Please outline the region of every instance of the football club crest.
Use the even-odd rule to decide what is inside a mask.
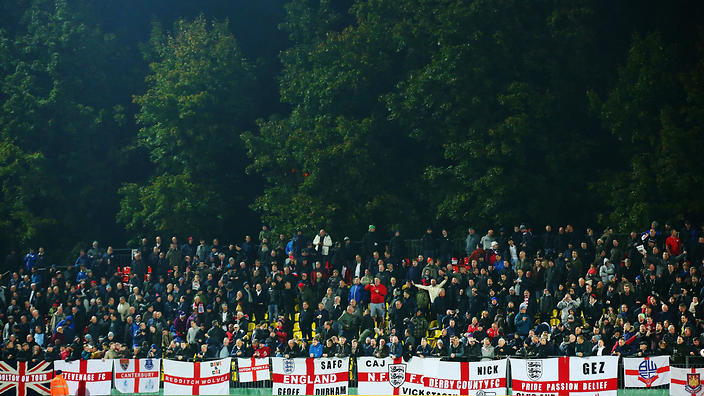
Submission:
[[[145,368],[150,371],[154,368],[154,363],[152,359],[151,358],[147,358],[145,362]]]
[[[496,392],[491,391],[477,390],[475,394],[475,396],[492,396],[496,395]]]
[[[405,383],[406,373],[406,364],[390,364],[388,367],[388,372],[389,382],[394,388],[398,388]]]
[[[648,385],[652,384],[658,377],[657,370],[657,364],[653,360],[647,359],[649,360],[644,360],[639,364],[638,369],[639,377],[638,379],[642,382]]]
[[[539,380],[542,376],[543,370],[543,362],[540,360],[526,360],[526,369],[527,375],[531,380],[535,381]]]
[[[129,365],[129,359],[120,359],[119,362],[120,366],[123,371],[125,371],[128,369]]]
[[[702,388],[700,377],[700,373],[687,373],[687,383],[685,386],[685,391],[689,393],[695,394],[699,392]]]
[[[287,359],[283,360],[283,369],[285,374],[291,374],[294,372],[295,368],[295,364],[293,360],[294,359]]]

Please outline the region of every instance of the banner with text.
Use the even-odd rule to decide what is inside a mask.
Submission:
[[[700,396],[704,395],[704,390],[702,382],[704,379],[704,368],[681,368],[671,367],[670,391],[670,395],[675,396]]]
[[[167,360],[163,360],[164,368],[164,395],[228,395],[231,364],[231,358],[227,358],[212,361],[198,362],[186,362]]]
[[[67,382],[70,395],[83,396],[110,395],[112,386],[113,359],[101,360],[97,359],[91,360],[64,361],[60,360],[54,361],[54,370],[63,370],[63,377]]]
[[[654,357],[626,358],[623,359],[624,367],[624,384],[626,388],[634,387],[638,388],[668,385],[670,382],[670,368],[668,356],[652,356]]]
[[[277,395],[341,395],[348,394],[349,368],[349,358],[301,358],[287,359],[279,357],[272,357],[273,385],[272,394]]]
[[[0,395],[5,396],[26,396],[49,395],[50,391],[49,386],[50,382],[53,377],[53,367],[51,362],[44,361],[36,364],[28,362],[0,362]]]
[[[392,395],[431,395],[435,394],[452,395],[469,395],[506,394],[506,380],[507,360],[502,360],[475,362],[462,362],[444,361],[434,358],[423,358],[415,357],[405,362],[401,359],[364,357],[359,357],[358,362],[358,395],[373,395],[377,394]]]
[[[510,359],[513,395],[544,395],[567,394],[576,396],[583,395],[617,396],[618,356],[597,356],[588,358],[570,357],[565,357],[541,359]]]
[[[237,358],[239,382],[253,382],[265,380],[270,380],[270,369],[269,358],[253,358]]]
[[[114,368],[115,388],[121,393],[144,393],[159,392],[160,359],[144,358],[146,359],[114,359]]]

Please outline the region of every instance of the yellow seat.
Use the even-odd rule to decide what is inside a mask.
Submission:
[[[438,323],[437,320],[432,320],[434,321],[431,321],[429,326],[430,328],[437,327]]]
[[[299,331],[293,333],[293,337],[299,340],[302,338],[302,333]]]
[[[316,324],[314,321],[312,324],[312,329],[315,330],[316,328]]]
[[[300,313],[296,312],[294,318],[297,323],[299,320],[299,314]]]
[[[250,331],[250,332],[254,330],[256,326],[255,323],[251,322],[249,322],[248,325],[248,331]]]
[[[433,338],[439,338],[441,336],[442,332],[441,330],[436,330],[435,329]]]
[[[300,326],[298,322],[295,322],[293,328],[294,332],[300,331]]]

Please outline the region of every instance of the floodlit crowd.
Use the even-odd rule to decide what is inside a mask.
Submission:
[[[225,357],[327,357],[331,356],[430,357],[458,360],[483,360],[509,356],[529,357],[611,355],[629,356],[670,355],[676,363],[688,356],[703,356],[704,304],[700,304],[704,287],[701,273],[704,256],[704,226],[652,223],[648,229],[617,236],[612,229],[576,231],[572,226],[536,229],[521,225],[508,229],[496,228],[480,233],[469,227],[460,249],[445,229],[437,234],[429,228],[419,241],[421,254],[409,256],[405,241],[397,230],[389,239],[371,225],[360,244],[321,231],[313,236],[297,231],[292,237],[262,229],[258,236],[246,236],[243,242],[224,244],[217,240],[143,239],[129,264],[119,267],[112,247],[105,249],[96,241],[67,266],[49,263],[42,248],[21,255],[13,251],[6,257],[0,299],[3,361],[152,357],[197,361]]]

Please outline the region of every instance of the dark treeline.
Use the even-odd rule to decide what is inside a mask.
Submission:
[[[699,158],[704,149],[704,3],[697,1],[344,0],[174,1],[7,0],[0,2],[0,249],[41,245],[63,254],[94,238],[118,244],[156,233],[240,238],[263,222],[282,232],[322,227],[359,238],[370,224],[420,235],[427,225],[442,225],[452,230],[493,225],[565,223],[611,226],[621,231],[656,219],[704,221],[704,176]]]

